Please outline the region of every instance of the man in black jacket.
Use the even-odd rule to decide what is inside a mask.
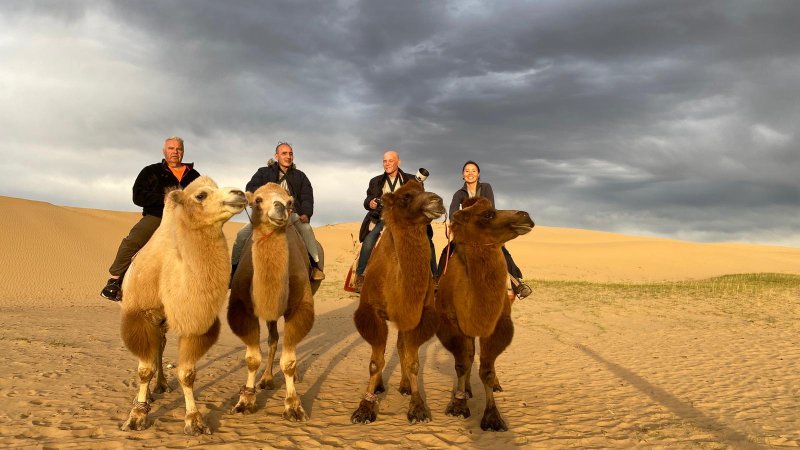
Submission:
[[[293,148],[289,143],[281,142],[276,147],[274,158],[269,161],[267,166],[258,169],[246,186],[247,192],[254,192],[260,187],[270,182],[276,183],[288,191],[294,200],[294,210],[290,217],[305,242],[313,266],[311,276],[311,280],[322,281],[326,277],[319,266],[319,248],[312,228],[310,224],[310,219],[313,214],[314,201],[312,185],[306,175],[295,167],[293,160]],[[240,259],[244,244],[252,232],[252,224],[248,224],[238,232],[232,251],[232,264],[234,272]]]
[[[146,166],[139,174],[133,186],[133,202],[143,208],[142,218],[130,231],[128,236],[123,239],[119,247],[115,258],[109,270],[111,276],[101,292],[101,296],[109,300],[116,301],[121,300],[121,281],[124,274],[130,265],[132,258],[148,241],[160,224],[163,212],[165,195],[167,190],[175,187],[183,188],[200,176],[191,163],[183,163],[184,149],[183,139],[175,136],[166,139],[163,148],[164,159],[159,163]]]
[[[363,220],[359,235],[359,239],[362,243],[357,264],[355,290],[359,293],[364,279],[364,273],[370,256],[378,240],[384,224],[381,215],[382,206],[380,199],[384,193],[393,192],[408,181],[416,177],[403,171],[399,167],[401,162],[398,153],[394,151],[387,151],[383,157],[384,173],[371,179],[368,186],[366,198],[363,203],[368,212]],[[432,238],[432,229],[429,224],[428,229],[429,238]]]

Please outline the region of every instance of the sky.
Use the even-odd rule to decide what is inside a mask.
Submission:
[[[538,225],[588,229],[707,242],[749,242],[800,247],[800,26],[800,1],[614,1],[610,0],[500,1],[77,1],[3,0],[0,11],[0,195],[38,200],[60,205],[126,211],[138,211],[131,198],[131,187],[141,167],[160,161],[163,139],[174,134],[185,138],[185,160],[222,185],[243,187],[259,167],[266,164],[279,140],[293,143],[296,166],[307,174],[315,189],[314,225],[362,220],[368,179],[381,173],[383,152],[397,150],[404,171],[430,170],[426,188],[441,195],[447,204],[462,183],[461,167],[468,159],[480,163],[482,181],[492,184],[498,208],[528,210]]]

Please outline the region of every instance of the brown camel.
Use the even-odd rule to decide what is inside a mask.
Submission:
[[[269,334],[269,354],[266,368],[259,383],[260,388],[274,388],[272,369],[278,341],[277,320],[282,316],[285,322],[284,341],[280,362],[286,384],[286,392],[284,418],[291,421],[304,421],[308,419],[295,388],[295,375],[297,368],[296,347],[311,329],[314,321],[313,295],[319,287],[320,281],[309,281],[310,262],[305,244],[299,233],[289,221],[289,214],[294,202],[288,192],[275,183],[269,183],[246,195],[253,211],[251,220],[253,224],[252,240],[246,244],[241,260],[233,277],[227,318],[232,331],[244,341],[246,348],[245,360],[248,370],[247,383],[240,389],[238,403],[231,409],[233,413],[250,413],[255,411],[255,387],[256,373],[261,363],[260,332],[259,318],[266,321]]]
[[[150,240],[134,258],[123,283],[123,298],[121,304],[121,337],[126,347],[138,358],[139,389],[128,418],[122,426],[121,430],[140,430],[145,427],[150,406],[149,382],[157,371],[155,392],[159,393],[169,389],[163,373],[162,356],[166,341],[167,328],[179,336],[178,378],[184,394],[186,411],[184,432],[193,435],[210,432],[195,404],[193,386],[196,376],[195,364],[217,340],[220,327],[218,313],[226,299],[230,262],[226,240],[222,230],[223,224],[246,207],[244,192],[231,188],[218,188],[212,179],[204,176],[195,180],[183,190],[173,190],[166,195],[162,222]]]
[[[385,391],[382,376],[385,360],[384,356],[388,333],[387,320],[393,322],[398,330],[397,347],[401,365],[400,393],[411,395],[407,417],[410,423],[431,421],[431,414],[419,392],[418,379],[419,363],[418,348],[435,334],[438,318],[434,310],[434,285],[430,268],[430,245],[426,233],[427,225],[445,212],[441,197],[433,193],[425,192],[421,184],[411,180],[393,193],[384,194],[382,218],[385,224],[380,243],[375,249],[367,265],[359,305],[353,317],[359,334],[373,347],[369,367],[370,379],[364,396],[351,418],[352,423],[369,423],[376,420],[378,411],[376,394]]]
[[[482,430],[505,431],[507,427],[496,406],[493,392],[501,389],[496,377],[495,360],[511,343],[514,329],[511,317],[511,299],[506,295],[507,270],[501,247],[506,242],[531,231],[535,224],[526,211],[495,210],[486,198],[475,198],[465,202],[464,208],[453,215],[451,222],[453,241],[457,244],[449,262],[446,273],[441,277],[436,298],[436,308],[441,320],[436,335],[447,350],[454,354],[457,385],[445,413],[452,416],[469,417],[470,411],[467,405],[467,399],[472,396],[469,378],[475,352],[475,336],[480,339],[480,365],[479,374],[486,392],[486,404],[481,426]]]

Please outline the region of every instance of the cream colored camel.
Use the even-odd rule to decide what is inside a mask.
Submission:
[[[431,421],[431,414],[419,392],[418,379],[419,365],[418,348],[435,334],[438,318],[434,310],[434,285],[430,268],[430,245],[426,233],[427,225],[445,212],[440,196],[425,191],[420,183],[412,180],[393,193],[383,195],[383,218],[385,225],[379,245],[375,249],[367,266],[359,304],[354,316],[355,325],[361,335],[373,347],[369,367],[370,377],[366,392],[357,409],[351,416],[352,423],[369,423],[376,420],[378,409],[376,393],[384,392],[382,373],[385,363],[385,350],[388,333],[386,320],[394,322],[398,330],[397,347],[400,358],[402,377],[399,392],[411,395],[407,417],[411,423]]]
[[[441,277],[436,298],[436,309],[440,316],[440,324],[437,335],[442,344],[454,355],[457,380],[457,386],[445,411],[450,416],[470,417],[467,399],[472,396],[469,378],[475,352],[475,337],[479,338],[481,351],[479,375],[486,392],[486,404],[481,426],[482,430],[505,431],[507,427],[496,406],[493,394],[494,390],[501,390],[495,373],[495,360],[511,343],[514,329],[511,319],[511,301],[506,293],[507,267],[500,248],[504,243],[530,231],[535,226],[528,213],[523,211],[495,210],[486,198],[478,198],[466,202],[465,208],[455,213],[451,219],[453,241],[457,244],[448,264],[446,273]]]
[[[158,371],[155,392],[162,392],[168,388],[161,363],[167,328],[179,336],[178,378],[184,394],[186,410],[184,433],[195,435],[210,432],[195,404],[193,386],[196,376],[195,362],[217,341],[220,327],[218,313],[225,301],[229,276],[229,260],[227,242],[222,230],[223,224],[246,207],[244,192],[231,188],[219,188],[211,178],[203,176],[195,180],[183,190],[173,190],[166,195],[162,222],[150,240],[136,256],[123,281],[121,309],[121,336],[126,347],[138,358],[139,389],[128,418],[121,428],[125,431],[145,429],[149,410],[149,382]]]
[[[311,329],[314,321],[313,293],[318,289],[320,281],[309,282],[310,263],[304,242],[295,227],[289,223],[289,214],[294,201],[285,190],[275,183],[268,183],[252,193],[246,193],[253,212],[251,219],[253,226],[252,241],[247,243],[240,262],[233,277],[227,318],[232,331],[243,340],[246,346],[245,360],[248,370],[247,380],[240,390],[239,399],[231,413],[250,413],[255,411],[255,385],[256,375],[261,363],[260,333],[259,318],[266,321],[269,333],[269,354],[267,364],[259,385],[262,388],[274,388],[272,368],[278,341],[277,320],[284,317],[284,341],[280,362],[286,384],[286,392],[284,418],[291,421],[304,421],[308,418],[303,408],[295,388],[295,376],[297,368],[296,347]]]

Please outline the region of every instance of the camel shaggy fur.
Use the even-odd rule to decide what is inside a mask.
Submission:
[[[232,330],[246,345],[245,361],[248,371],[246,383],[240,390],[238,402],[231,411],[235,413],[250,413],[255,411],[255,387],[256,375],[261,363],[260,333],[259,318],[266,321],[269,334],[269,354],[266,368],[259,383],[260,388],[274,388],[272,368],[278,342],[277,319],[284,317],[284,342],[280,362],[286,384],[286,394],[283,417],[291,421],[304,421],[308,418],[303,408],[295,388],[295,377],[297,369],[296,347],[311,329],[314,321],[313,295],[319,287],[320,281],[309,281],[310,262],[304,242],[298,231],[289,221],[293,200],[286,190],[274,183],[268,183],[252,193],[246,192],[252,211],[253,232],[251,241],[246,243],[244,253],[233,277],[227,319]]]
[[[162,356],[166,341],[165,332],[169,329],[179,336],[178,378],[184,394],[186,411],[184,432],[191,435],[210,432],[195,404],[193,386],[196,376],[196,363],[217,340],[220,328],[218,313],[226,299],[230,263],[226,239],[222,230],[223,224],[246,207],[244,192],[231,188],[219,188],[211,178],[203,176],[195,180],[183,190],[167,192],[162,222],[150,240],[135,257],[123,283],[123,298],[121,304],[121,337],[126,347],[139,358],[138,370],[139,390],[128,418],[122,426],[122,430],[140,430],[145,427],[150,406],[149,382],[157,371],[155,392],[159,393],[169,389],[163,372]]]
[[[486,198],[469,199],[463,209],[455,213],[451,219],[453,241],[457,244],[447,270],[440,280],[436,301],[436,309],[440,316],[440,325],[436,334],[446,349],[454,355],[457,384],[445,414],[467,418],[471,415],[466,401],[472,394],[469,379],[475,353],[475,336],[480,339],[480,365],[479,374],[486,392],[486,404],[481,426],[483,430],[506,431],[507,427],[496,406],[493,392],[501,389],[496,377],[495,360],[511,344],[514,329],[511,317],[511,301],[506,294],[507,271],[501,247],[505,242],[531,231],[535,224],[525,211],[495,210]]]
[[[430,268],[430,247],[425,226],[445,212],[441,197],[433,193],[425,192],[422,185],[415,181],[410,181],[393,193],[384,194],[382,215],[385,225],[379,245],[375,249],[367,266],[359,304],[353,318],[359,334],[373,347],[369,367],[370,378],[364,397],[351,417],[352,423],[369,423],[376,420],[378,409],[376,394],[385,391],[382,376],[385,360],[384,356],[388,333],[387,320],[393,322],[398,330],[397,347],[401,365],[400,393],[411,395],[407,417],[410,423],[431,421],[430,412],[420,394],[418,383],[419,362],[418,351],[420,346],[435,334],[438,318],[434,310],[434,284]]]

